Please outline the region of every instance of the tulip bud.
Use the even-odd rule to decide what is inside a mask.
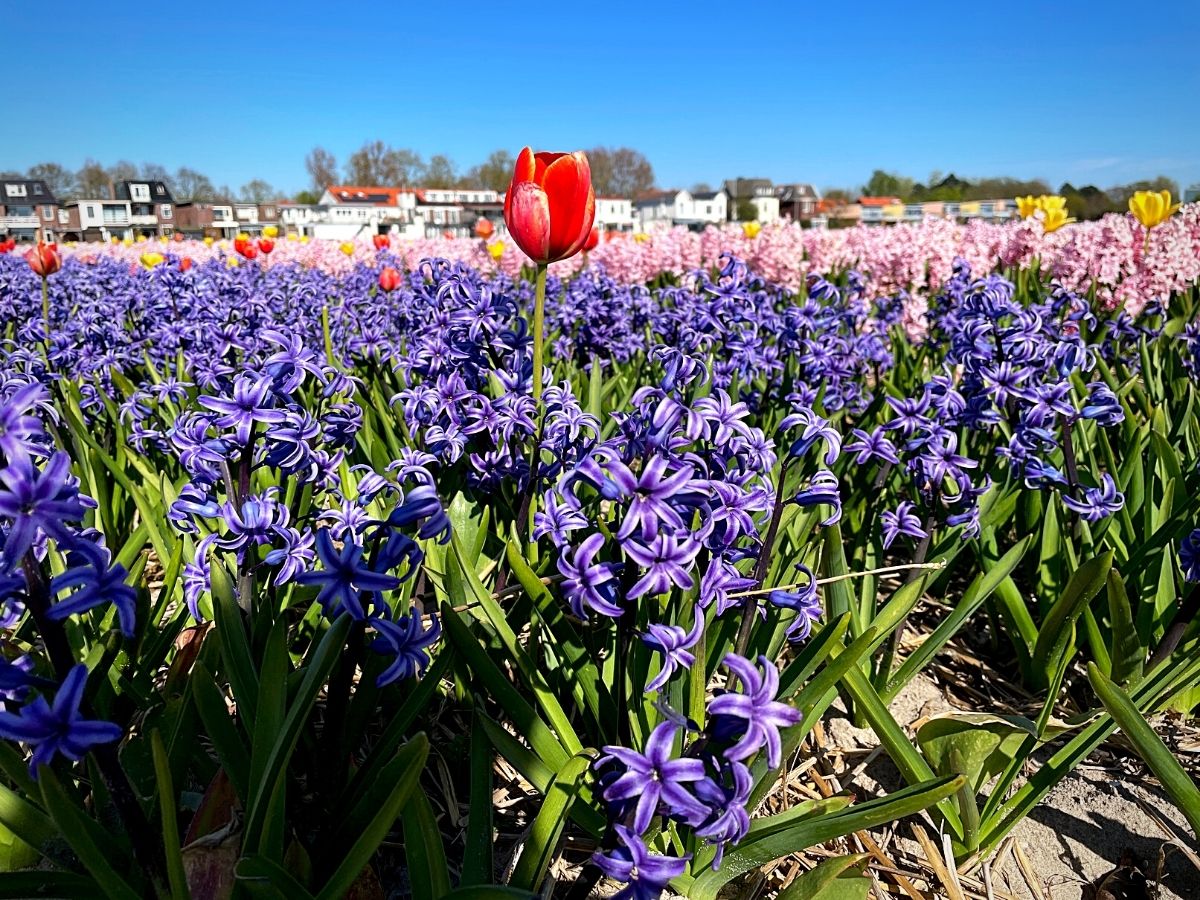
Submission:
[[[204,243],[206,247],[210,247],[214,244],[214,239],[210,236],[206,236],[204,239]]]
[[[257,242],[258,249],[264,254],[268,255],[273,251],[275,244],[273,240],[265,239],[259,239]]]
[[[375,234],[372,239],[376,250],[381,251],[390,247],[390,239],[388,235],[384,234]]]
[[[486,241],[494,235],[495,227],[490,220],[485,217],[481,217],[475,221],[474,232],[476,236]]]
[[[400,286],[401,276],[397,269],[389,266],[382,269],[379,276],[379,285],[382,290],[390,293]]]
[[[743,224],[743,234],[748,239],[752,239],[756,238],[762,229],[761,223],[754,221],[750,221]]]
[[[25,253],[25,258],[33,271],[42,278],[47,278],[61,269],[63,264],[62,256],[55,243],[47,244],[39,241],[36,247],[31,249]]]
[[[161,253],[151,251],[141,254],[140,259],[142,266],[149,270],[154,268],[162,263],[165,258]]]
[[[179,263],[179,267],[180,271],[188,271],[193,265],[193,260],[189,257],[183,257]]]
[[[583,246],[593,226],[595,211],[595,200],[588,160],[582,151],[567,153],[534,152],[527,146],[520,152],[509,188],[505,196],[504,217],[510,233],[517,244],[535,263],[546,264],[575,255]]]

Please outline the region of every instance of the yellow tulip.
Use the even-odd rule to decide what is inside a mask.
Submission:
[[[132,246],[133,240],[129,238],[122,239],[122,244],[127,247]]]
[[[487,249],[489,254],[493,260],[498,261],[501,259],[505,251],[505,245],[503,241],[498,240],[487,244]]]
[[[301,244],[306,244],[310,241],[308,235],[301,235],[299,239]]]
[[[1055,231],[1064,225],[1077,221],[1072,217],[1068,217],[1064,208],[1053,207],[1043,211],[1043,229],[1045,233],[1050,233]]]
[[[239,263],[238,257],[234,256],[228,256],[226,262],[228,267],[238,267]]]
[[[160,243],[165,244],[168,242],[168,238],[165,236],[159,236],[158,240],[159,242]]]
[[[1066,211],[1066,198],[1058,195],[1042,195],[1037,200],[1039,208],[1046,212],[1054,210]]]
[[[236,240],[241,241],[250,241],[250,235],[246,232],[241,232],[237,234]]]
[[[207,235],[204,239],[204,243],[206,247],[210,247],[213,245],[214,241],[213,237]]]
[[[277,227],[273,225],[268,225],[263,228],[263,234],[266,238],[273,239],[277,237],[279,233],[279,231]]]
[[[120,243],[120,238],[114,235],[110,237],[110,244],[116,245]]]
[[[348,256],[353,255],[355,248],[353,243],[345,242],[340,245],[341,252]]]
[[[161,253],[155,252],[145,252],[140,257],[140,263],[147,269],[152,269],[162,263],[165,258]]]
[[[647,233],[638,232],[633,235],[635,242],[640,244],[644,243],[648,241],[650,237]]]
[[[291,242],[295,242],[297,239],[297,235],[294,233],[289,233],[286,235],[286,239]]]
[[[757,221],[751,221],[743,223],[743,233],[746,238],[751,239],[756,238],[762,229],[762,225]]]
[[[1015,198],[1018,212],[1021,218],[1030,218],[1038,209],[1038,199],[1031,195]]]
[[[1171,195],[1169,190],[1163,190],[1159,192],[1145,191],[1138,191],[1129,199],[1129,209],[1141,224],[1147,229],[1151,229],[1165,222],[1179,208],[1179,204],[1171,205]]]

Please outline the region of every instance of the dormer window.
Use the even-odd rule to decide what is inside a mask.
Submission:
[[[156,194],[161,195],[165,195],[165,187],[162,183],[158,183],[155,187]]]
[[[34,193],[39,195],[43,193],[42,185],[39,183],[35,183],[33,187],[34,187]]]

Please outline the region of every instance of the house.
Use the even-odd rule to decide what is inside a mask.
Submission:
[[[323,213],[307,224],[305,233],[313,237],[346,240],[360,236],[381,233],[391,230],[413,237],[425,234],[423,223],[418,224],[416,215],[417,197],[414,189],[339,185],[326,187],[318,203],[318,209]]]
[[[725,181],[723,188],[728,197],[729,210],[733,219],[740,219],[739,207],[746,204],[754,207],[753,220],[761,222],[771,222],[780,218],[780,202],[775,188],[769,179],[739,177]]]
[[[446,234],[455,237],[469,237],[473,235],[475,222],[480,218],[488,218],[498,230],[503,227],[503,203],[500,194],[493,190],[482,188],[453,189],[449,188],[417,188],[413,191],[417,199],[416,213],[417,219],[424,223],[425,236],[434,237]]]
[[[138,181],[128,180],[117,183],[114,199],[128,201],[130,205],[130,225],[136,235],[146,237],[170,235],[175,231],[174,201],[165,183],[161,181]]]
[[[131,223],[131,203],[127,200],[97,199],[81,199],[68,202],[58,212],[60,238],[64,240],[107,241],[114,238],[120,239],[131,238],[135,235]]]
[[[595,203],[595,227],[599,228],[601,232],[614,231],[626,232],[633,230],[635,222],[632,203],[627,197],[597,196]]]
[[[726,221],[728,216],[729,200],[728,194],[723,190],[693,193],[686,190],[660,191],[650,192],[639,197],[634,203],[634,212],[640,230],[647,231],[679,225],[695,230]]]
[[[58,222],[58,203],[45,181],[29,179],[2,179],[0,183],[0,238],[11,238],[24,241],[46,240],[51,242],[55,239]]]
[[[775,186],[775,195],[779,204],[779,213],[782,218],[797,221],[806,221],[821,213],[820,206],[821,198],[817,189],[811,183],[794,183]]]
[[[279,219],[282,231],[289,234],[309,234],[309,226],[321,219],[324,214],[325,208],[312,204],[298,204],[285,200],[279,202]]]

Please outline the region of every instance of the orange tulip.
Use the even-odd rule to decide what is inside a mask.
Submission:
[[[55,243],[48,244],[39,241],[36,247],[31,249],[25,253],[25,258],[33,271],[42,278],[46,278],[62,269],[63,259]]]
[[[401,276],[397,269],[389,266],[382,269],[379,276],[379,287],[386,292],[391,292],[398,288],[401,282]]]
[[[188,271],[193,265],[193,260],[189,257],[184,257],[180,260],[179,267],[180,271]]]
[[[592,228],[595,214],[595,198],[588,160],[582,150],[571,153],[534,152],[526,146],[518,157],[511,182],[505,197],[504,217],[513,240],[536,264],[546,264],[573,256],[581,250]]]
[[[491,238],[495,231],[495,227],[493,223],[485,217],[481,217],[475,221],[474,232],[476,236],[486,241]]]

